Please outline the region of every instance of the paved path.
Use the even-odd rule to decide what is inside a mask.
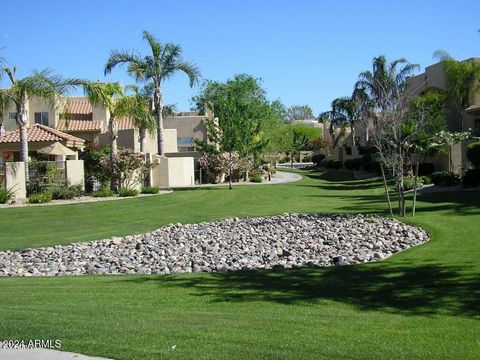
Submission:
[[[267,185],[287,183],[294,182],[301,180],[302,176],[298,174],[294,173],[281,171],[277,171],[276,175],[273,175],[271,181],[265,180],[261,183],[245,182],[236,182],[232,183],[233,186],[256,185]],[[212,184],[192,185],[184,186],[184,188],[209,187],[216,186],[229,186],[228,182],[226,183],[216,184]]]
[[[68,352],[65,352],[47,349],[0,349],[0,359],[5,360],[108,360],[104,358],[94,357],[90,357],[85,355]]]

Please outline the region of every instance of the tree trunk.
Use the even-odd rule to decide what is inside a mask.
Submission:
[[[295,151],[291,151],[290,156],[291,154],[291,172],[293,172],[293,164],[294,158],[293,160],[294,152]]]
[[[229,156],[230,160],[229,158],[229,189],[232,190],[232,155],[230,152]]]
[[[144,128],[140,128],[139,131],[139,135],[140,151],[141,153],[145,153],[145,145],[146,129]]]
[[[157,135],[158,153],[161,157],[165,157],[164,137],[163,130],[163,113],[162,115],[163,107],[163,98],[160,86],[161,85],[157,83],[155,91],[155,101],[156,115]]]
[[[28,191],[28,186],[30,181],[29,177],[28,154],[29,153],[28,148],[28,137],[27,132],[28,118],[26,108],[26,106],[18,106],[17,109],[17,116],[16,120],[19,127],[20,143],[20,161],[24,162],[25,172],[25,181]]]
[[[388,187],[384,170],[383,164],[381,164],[381,170],[383,181],[385,191],[387,198],[388,205],[391,216],[393,216],[393,211],[391,202],[389,194]]]
[[[355,147],[356,145],[355,132],[355,128],[353,123],[351,123],[351,130],[352,142],[352,146]]]
[[[414,188],[414,194],[412,212],[412,216],[415,216],[416,207],[417,189],[418,173],[419,167],[419,163],[417,160],[416,165],[415,175]]]
[[[109,120],[109,128],[111,139],[110,163],[111,175],[111,182],[110,184],[111,190],[116,191],[119,189],[120,184],[118,184],[118,177],[116,173],[114,164],[114,160],[118,153],[117,144],[118,132],[118,128],[116,120],[112,115]]]

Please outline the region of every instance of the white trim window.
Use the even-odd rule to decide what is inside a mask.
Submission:
[[[35,112],[34,115],[34,120],[35,124],[41,124],[47,126],[48,126],[48,117],[49,113],[47,112]]]

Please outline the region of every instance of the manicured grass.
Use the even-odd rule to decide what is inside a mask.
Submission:
[[[420,195],[417,217],[405,221],[425,227],[432,236],[432,241],[378,263],[339,268],[157,276],[95,276],[52,278],[0,278],[0,339],[27,338],[62,339],[63,350],[119,359],[240,359],[251,358],[274,359],[413,359],[478,358],[480,351],[480,265],[478,261],[480,250],[480,191]],[[177,191],[169,195],[101,203],[0,210],[0,248],[7,249],[90,240],[109,236],[148,231],[168,222],[194,222],[231,216],[261,215],[288,212],[360,212],[386,214],[381,183],[375,180],[351,181],[348,173],[304,173],[305,179],[296,183],[271,186],[266,185],[237,187],[233,190],[218,188]]]

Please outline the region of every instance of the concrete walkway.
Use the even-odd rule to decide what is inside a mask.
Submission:
[[[232,182],[232,186],[259,185],[269,185],[286,183],[295,182],[301,180],[302,176],[298,174],[294,173],[281,171],[277,171],[277,173],[272,176],[271,181],[265,180],[261,183],[245,182]],[[227,183],[215,184],[210,184],[192,185],[181,187],[182,188],[193,188],[202,187],[225,186],[229,186],[228,181]]]
[[[94,357],[90,357],[85,355],[68,352],[65,352],[47,349],[0,349],[0,359],[5,360],[108,360],[104,358]]]

